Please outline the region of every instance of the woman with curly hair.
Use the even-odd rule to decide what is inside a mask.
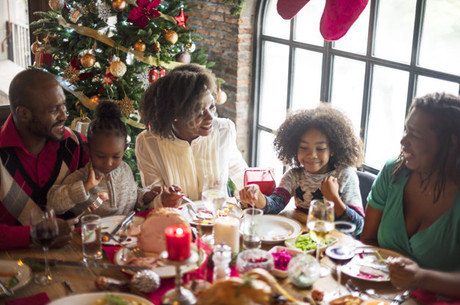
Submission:
[[[389,160],[379,174],[368,197],[365,222],[361,238],[364,243],[391,249],[400,253],[406,257],[392,260],[389,265],[390,278],[393,285],[402,289],[423,288],[442,295],[460,298],[460,144],[460,97],[436,92],[413,100],[405,121],[405,133],[401,140],[401,153],[398,158]]]
[[[359,183],[355,167],[360,165],[362,160],[362,153],[360,141],[354,134],[352,124],[343,113],[330,107],[326,104],[322,104],[314,109],[300,111],[288,117],[278,130],[274,143],[279,159],[291,167],[283,176],[279,185],[269,197],[263,195],[256,185],[250,185],[240,191],[240,198],[243,203],[255,202],[256,207],[263,209],[265,213],[275,214],[280,212],[287,204],[292,196],[295,196],[295,203],[297,208],[304,211],[308,211],[311,200],[324,198],[334,202],[335,215],[337,220],[345,220],[355,223],[357,228],[354,234],[360,234],[363,224],[364,215],[359,187]]]
[[[236,145],[236,132],[234,123],[228,119],[220,118],[215,118],[216,108],[214,97],[216,87],[214,78],[210,72],[201,66],[193,64],[187,64],[175,68],[166,75],[150,85],[144,94],[139,106],[140,113],[148,128],[137,136],[135,152],[143,186],[154,187],[160,191],[162,196],[157,196],[154,201],[155,207],[164,206],[177,206],[182,201],[181,192],[193,200],[201,199],[201,192],[204,185],[210,185],[216,181],[227,181],[229,176],[238,188],[243,187],[243,173],[247,165]]]

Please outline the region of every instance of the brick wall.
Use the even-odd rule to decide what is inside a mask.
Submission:
[[[246,0],[240,16],[231,16],[230,11],[230,6],[222,3],[222,0],[199,1],[193,0],[189,2],[197,5],[190,13],[188,25],[195,28],[203,40],[195,42],[198,48],[206,47],[209,60],[219,64],[211,69],[216,76],[226,80],[222,87],[227,94],[228,98],[226,103],[218,106],[219,116],[229,118],[235,122],[237,129],[237,139],[238,147],[247,161],[249,157],[250,128],[249,123],[251,104],[252,56],[253,29],[255,5],[256,0]]]

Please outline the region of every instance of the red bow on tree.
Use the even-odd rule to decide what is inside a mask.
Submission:
[[[148,24],[150,19],[161,16],[161,13],[155,9],[161,2],[161,0],[153,0],[151,3],[150,0],[137,0],[136,3],[138,6],[131,10],[127,21],[133,23],[137,24],[139,28],[144,28]]]

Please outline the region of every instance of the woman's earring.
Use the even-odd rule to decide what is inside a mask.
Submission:
[[[173,122],[178,122],[178,119],[176,117],[174,120],[173,118]]]

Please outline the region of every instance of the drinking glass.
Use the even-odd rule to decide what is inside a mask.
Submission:
[[[331,201],[314,199],[311,202],[307,219],[307,227],[309,231],[311,238],[317,243],[316,252],[316,258],[319,264],[320,262],[319,257],[320,253],[320,249],[326,237],[334,228],[334,203]],[[320,276],[323,277],[329,274],[331,272],[323,266],[321,266],[320,272]]]
[[[213,213],[214,217],[217,217],[220,209],[222,209],[227,197],[226,183],[224,183],[224,179],[211,179],[209,182],[207,179],[203,187],[202,194],[202,199],[204,203],[205,207]]]
[[[342,292],[341,285],[342,266],[346,265],[354,256],[355,252],[354,239],[352,245],[342,245],[330,247],[326,250],[326,254],[336,265],[338,288],[336,292],[334,292],[330,298],[339,297],[346,293]],[[346,234],[353,234],[356,229],[356,224],[346,221],[336,221],[334,224],[336,230]]]
[[[258,225],[262,220],[263,210],[254,208],[248,208],[243,211],[243,216],[240,228],[243,235],[243,248],[246,249],[261,248],[261,238],[259,230]]]
[[[96,260],[102,258],[101,236],[101,221],[100,216],[92,214],[82,216],[81,221],[81,232],[82,240],[83,260]]]
[[[53,209],[44,212],[40,211],[32,211],[31,216],[30,225],[31,223],[31,236],[33,241],[38,245],[42,246],[44,253],[45,266],[45,270],[43,273],[39,273],[35,275],[35,282],[40,285],[48,285],[54,282],[59,281],[59,279],[52,275],[50,271],[48,262],[47,253],[49,248],[53,243],[59,234],[59,228],[54,211]]]

